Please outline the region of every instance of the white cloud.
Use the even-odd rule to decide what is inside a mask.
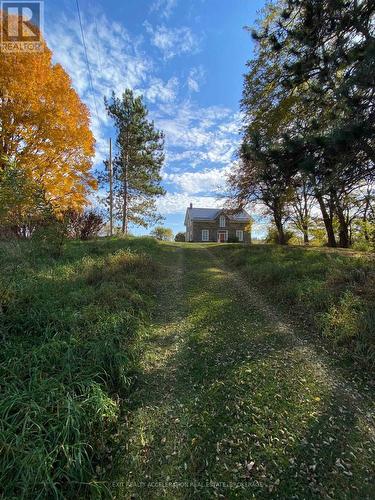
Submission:
[[[148,87],[142,93],[150,102],[155,103],[156,101],[165,102],[173,102],[176,98],[179,85],[178,77],[171,77],[166,84],[160,78],[151,78]]]
[[[205,152],[191,149],[192,150],[184,150],[180,152],[169,150],[166,159],[168,166],[172,163],[179,162],[183,162],[193,168],[197,167],[203,163],[208,161],[207,159],[207,155]],[[183,167],[173,166],[175,167],[168,167],[176,172],[181,171]]]
[[[208,169],[198,172],[189,172],[165,174],[164,178],[167,182],[172,183],[181,189],[185,194],[220,193],[225,189],[225,185],[226,177],[230,170],[230,167],[225,167],[223,168],[218,168]]]
[[[226,108],[214,106],[204,108],[198,107],[191,102],[187,100],[162,107],[157,115],[158,126],[165,131],[167,143],[169,150],[168,161],[188,161],[190,166],[194,167],[204,162],[227,164],[231,162],[239,143],[238,128],[238,114]]]
[[[170,188],[170,192],[158,201],[159,209],[163,214],[183,214],[191,201],[195,206],[212,207],[221,207],[224,200],[219,200],[217,194],[224,190],[224,177],[230,166],[239,141],[238,131],[240,116],[230,109],[220,106],[200,107],[189,98],[179,100],[180,81],[175,74],[164,80],[159,76],[157,60],[143,51],[145,39],[131,36],[124,27],[109,20],[103,15],[83,19],[88,56],[92,72],[95,99],[98,112],[97,117],[83,50],[78,22],[61,18],[46,34],[47,41],[53,52],[55,61],[61,63],[71,77],[74,86],[81,97],[91,110],[93,132],[96,139],[96,165],[100,164],[108,155],[108,140],[111,124],[103,103],[103,96],[109,97],[113,89],[118,96],[127,87],[133,88],[137,94],[142,93],[151,105],[151,115],[157,127],[165,132],[167,161],[163,175]],[[144,25],[151,37],[151,41],[161,52],[160,58],[170,59],[178,54],[184,54],[197,51],[200,43],[190,29],[185,27],[169,29],[164,26],[154,28],[148,23]],[[192,92],[198,92],[204,80],[204,68],[199,66],[190,70],[187,81],[183,88]],[[166,6],[167,2],[160,1],[160,6]],[[205,166],[205,170],[198,170],[201,165]]]
[[[155,0],[152,4],[150,10],[152,12],[156,12],[160,13],[161,17],[167,19],[171,16],[172,12],[176,6],[177,4],[177,0]]]
[[[55,62],[59,62],[71,77],[73,85],[80,96],[90,109],[92,129],[96,140],[96,149],[95,164],[101,163],[108,155],[108,141],[105,127],[110,125],[110,121],[104,106],[104,96],[109,97],[112,91],[119,95],[127,88],[133,88],[137,94],[143,93],[148,100],[153,103],[170,103],[176,98],[179,86],[178,77],[172,77],[166,82],[154,75],[155,63],[141,48],[141,39],[137,37],[131,37],[125,28],[118,23],[112,22],[104,15],[94,17],[84,17],[83,22],[87,52],[93,80],[94,94],[92,91],[81,38],[80,28],[77,21],[61,19],[47,30],[46,39],[53,52]]]
[[[199,66],[191,69],[188,76],[187,83],[189,90],[193,92],[198,92],[200,89],[201,84],[204,82],[205,74],[205,72],[203,66]]]
[[[151,38],[151,43],[162,52],[164,59],[170,59],[180,54],[195,53],[199,50],[199,41],[190,28],[186,27],[173,28],[169,28],[164,25],[158,26],[154,28],[147,20],[144,25]]]
[[[192,196],[188,194],[174,193],[167,193],[166,195],[158,200],[157,205],[159,212],[164,216],[175,214],[184,214],[186,209],[190,203],[193,203],[193,206],[199,207],[212,208],[221,208],[223,205],[223,201],[213,196]]]
[[[146,81],[146,74],[152,70],[152,61],[140,50],[138,38],[132,39],[126,30],[121,25],[110,21],[102,14],[98,19],[83,19],[85,37],[87,52],[93,78],[93,84],[98,106],[102,109],[103,96],[109,94],[112,89],[117,93],[121,92],[127,87],[136,88]],[[81,37],[80,29],[77,22],[65,20],[55,24],[51,30],[47,32],[47,40],[53,51],[55,60],[61,63],[71,77],[74,85],[81,96],[87,96],[90,92],[89,77]]]
[[[103,14],[95,18],[84,17],[83,22],[89,61],[93,78],[95,101],[90,86],[89,77],[82,45],[80,29],[77,21],[56,22],[47,33],[47,41],[53,51],[55,61],[60,62],[71,77],[74,86],[91,111],[92,130],[97,141],[95,163],[101,163],[108,153],[108,132],[105,128],[111,125],[104,106],[103,97],[108,97],[113,89],[118,96],[127,87],[133,88],[137,94],[142,93],[148,101],[155,105],[152,114],[158,128],[166,132],[167,154],[169,162],[185,158],[193,168],[204,161],[225,164],[231,161],[236,145],[233,135],[236,117],[229,109],[217,106],[200,108],[187,100],[177,101],[180,88],[178,77],[173,75],[166,81],[155,74],[157,67],[156,61],[143,51],[141,38],[131,36],[124,27],[117,23],[110,22]],[[153,34],[155,43],[163,50],[167,58],[178,52],[196,49],[196,40],[188,28],[177,28],[173,30],[158,28]],[[188,85],[191,90],[197,90],[204,76],[203,67],[191,68]],[[151,26],[147,24],[146,29],[152,30]]]

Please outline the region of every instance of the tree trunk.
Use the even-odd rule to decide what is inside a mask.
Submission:
[[[128,190],[127,179],[125,179],[123,183],[123,192],[124,190],[123,198],[123,202],[122,221],[122,233],[126,235],[127,235],[128,231]]]
[[[127,150],[125,160],[124,171],[123,176],[124,174],[123,183],[123,202],[122,223],[122,233],[126,235],[128,234],[128,180],[129,158],[129,154]],[[129,142],[127,136],[127,148]]]
[[[304,244],[307,245],[309,244],[309,238],[308,227],[307,225],[303,225],[303,236]]]
[[[307,245],[309,244],[309,214],[308,203],[308,199],[307,186],[305,181],[303,184],[303,217],[302,226],[303,232],[304,244]]]
[[[123,234],[126,234],[126,215],[127,211],[126,200],[127,197],[125,193],[125,182],[123,186],[124,192],[123,201],[122,220],[122,227],[121,229]]]
[[[336,207],[336,211],[339,223],[339,246],[342,248],[348,248],[349,246],[349,230],[347,222],[345,216],[342,211],[341,208]]]
[[[328,241],[327,243],[329,247],[336,247],[337,245],[333,227],[333,223],[332,218],[328,212],[324,202],[323,197],[320,193],[316,193],[315,195],[320,207],[327,235],[327,239]]]
[[[278,235],[278,244],[283,245],[287,244],[286,243],[286,241],[284,229],[281,217],[278,213],[274,213],[274,219],[275,225],[277,229]]]
[[[369,198],[368,199],[367,197],[363,215],[363,228],[365,240],[368,242],[370,239],[370,237],[368,229],[368,213],[370,205]]]
[[[336,214],[339,222],[339,246],[342,248],[347,248],[350,246],[349,231],[349,227],[347,219],[336,195],[332,198],[334,199],[335,207]]]

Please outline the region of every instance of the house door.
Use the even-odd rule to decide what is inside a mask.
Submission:
[[[219,232],[218,235],[218,240],[220,243],[224,243],[225,241],[225,232]]]

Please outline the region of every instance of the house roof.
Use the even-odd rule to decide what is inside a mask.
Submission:
[[[222,209],[202,208],[198,208],[192,207],[194,208],[187,208],[185,222],[188,215],[191,220],[215,220],[221,212],[225,211]],[[225,214],[230,220],[238,222],[247,222],[251,220],[250,215],[244,210],[236,214]]]

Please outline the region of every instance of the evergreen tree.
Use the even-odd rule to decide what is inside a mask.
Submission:
[[[239,166],[229,178],[230,200],[228,205],[234,208],[238,206],[242,207],[249,203],[259,201],[265,208],[265,212],[272,216],[277,231],[279,244],[286,244],[285,224],[289,216],[289,203],[293,197],[293,176],[296,171],[296,160],[286,153],[281,146],[281,140],[285,131],[296,126],[296,117],[302,116],[297,109],[299,103],[297,93],[293,94],[279,83],[285,61],[273,50],[271,45],[265,37],[258,41],[255,58],[248,62],[249,71],[245,76],[243,94],[241,105],[244,119],[243,136],[242,144],[239,153]],[[277,6],[270,5],[265,10],[261,28],[268,30],[278,17],[280,10]]]
[[[265,212],[272,216],[277,231],[279,244],[286,244],[285,224],[289,216],[289,210],[288,205],[293,197],[293,192],[291,176],[293,165],[280,149],[271,145],[256,132],[243,142],[239,153],[240,165],[228,178],[231,202],[228,203],[241,208],[249,203],[259,201],[265,208]]]
[[[118,150],[113,163],[114,212],[117,220],[121,220],[121,228],[123,233],[127,235],[129,223],[146,227],[161,219],[156,210],[156,198],[166,193],[160,184],[161,180],[160,171],[164,161],[164,134],[160,131],[155,129],[154,123],[148,119],[148,112],[141,97],[135,97],[131,89],[126,89],[121,98],[116,97],[113,92],[110,100],[105,100],[106,109],[109,115],[114,121],[117,132],[116,145]]]
[[[288,59],[279,81],[292,92],[304,88],[305,106],[313,110],[318,119],[308,121],[305,139],[306,149],[312,151],[315,173],[324,181],[317,191],[327,230],[331,232],[327,206],[323,201],[328,199],[339,224],[339,246],[348,247],[350,242],[348,219],[345,215],[345,204],[353,189],[366,178],[375,175],[375,152],[374,148],[375,128],[375,31],[373,20],[375,5],[374,1],[340,0],[286,0],[276,26],[271,32],[263,30],[260,37],[268,40],[277,54],[282,54],[283,60]],[[329,240],[333,247],[333,236],[329,234]]]
[[[237,175],[237,194],[245,195],[246,189],[254,195],[254,188],[262,185],[263,199],[266,192],[286,199],[285,209],[287,213],[289,201],[287,180],[294,185],[294,219],[307,240],[306,220],[307,216],[304,194],[299,182],[302,178],[321,210],[329,246],[349,247],[351,240],[352,206],[353,194],[364,182],[374,182],[375,170],[374,154],[375,110],[375,28],[372,20],[375,9],[375,2],[350,0],[282,0],[266,7],[257,31],[252,33],[257,43],[255,57],[248,63],[249,71],[245,76],[242,106],[244,121],[242,151],[252,152],[246,156],[253,159],[242,162]],[[271,173],[265,185],[258,165],[256,178],[253,167],[249,172],[249,165],[254,165],[254,157]],[[255,136],[262,147],[253,149]],[[231,177],[231,185],[235,185],[235,176]],[[305,202],[304,210],[300,202]]]

